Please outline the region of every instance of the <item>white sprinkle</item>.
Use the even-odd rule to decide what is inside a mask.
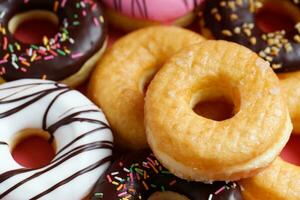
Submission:
[[[34,49],[30,48],[28,53],[30,57],[31,55],[32,57],[33,50]]]
[[[49,42],[50,46],[51,45],[55,44],[55,41],[52,37]]]
[[[119,174],[119,172],[112,172],[111,175],[114,176]]]
[[[19,69],[19,66],[14,62],[12,62],[12,65],[17,69]]]
[[[68,26],[68,22],[66,18],[65,20],[64,18],[63,23],[64,28],[67,28]]]
[[[86,6],[84,2],[82,0],[81,3],[80,3],[83,8],[87,7]]]
[[[212,200],[213,196],[213,194],[210,194],[208,198],[208,200]]]
[[[0,15],[0,19],[2,19],[6,13],[6,11],[2,11]]]
[[[75,42],[73,38],[69,38],[69,42],[72,44],[76,43]]]
[[[120,182],[123,182],[125,180],[117,176],[115,177],[114,178]]]
[[[130,170],[124,167],[123,169],[124,171],[129,173],[130,171]]]
[[[17,58],[16,54],[12,54],[12,58],[11,56],[12,62],[14,62],[18,59]]]
[[[41,46],[38,48],[43,51],[47,51],[47,49],[45,47]]]

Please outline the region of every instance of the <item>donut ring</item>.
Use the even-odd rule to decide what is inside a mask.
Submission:
[[[237,44],[224,41],[205,41],[197,45],[187,48],[171,58],[157,74],[151,83],[146,94],[145,113],[145,123],[148,142],[155,155],[167,169],[176,175],[184,179],[201,181],[224,180],[236,180],[254,175],[270,164],[280,152],[288,140],[292,129],[288,111],[280,92],[279,81],[268,64],[250,50]],[[218,97],[219,94],[233,100],[235,116],[223,121],[215,121],[199,116],[193,111],[193,107],[200,101]]]
[[[176,27],[158,26],[156,27],[151,27],[139,30],[129,34],[116,42],[101,60],[97,67],[92,75],[89,85],[88,94],[93,101],[102,108],[110,123],[114,133],[116,144],[121,147],[136,149],[147,148],[147,143],[144,128],[144,92],[149,82],[166,60],[183,47],[199,42],[203,40],[201,36],[191,31]]]
[[[100,2],[93,0],[84,1],[78,0],[71,1],[55,0],[33,0],[27,1],[12,0],[8,1],[1,1],[0,36],[1,49],[0,54],[0,75],[3,81],[11,81],[24,78],[30,78],[47,79],[61,82],[74,87],[80,84],[87,79],[92,69],[106,47],[107,33]],[[44,36],[42,44],[28,44],[20,41],[14,37],[14,33],[17,29],[18,25],[27,20],[34,18],[42,18],[47,19],[58,25],[59,30],[52,39]]]
[[[263,58],[267,60],[273,64],[273,69],[277,72],[285,72],[298,70],[300,65],[300,58],[298,55],[300,51],[300,45],[298,41],[292,37],[287,39],[289,43],[280,47],[281,51],[278,51],[278,46],[275,46],[274,51],[279,52],[276,54],[270,53],[269,50],[273,45],[268,45],[266,41],[262,38],[262,34],[266,37],[271,37],[272,33],[265,35],[256,26],[252,27],[251,23],[255,20],[254,14],[258,8],[262,6],[261,3],[276,3],[282,5],[285,9],[289,10],[293,17],[300,22],[300,6],[299,2],[288,0],[281,1],[259,0],[250,1],[250,0],[243,1],[241,6],[236,0],[236,2],[220,0],[211,0],[203,10],[203,17],[201,23],[201,33],[210,38],[223,39],[236,42],[249,48],[258,53]],[[293,125],[293,133],[300,133],[300,112],[298,108],[300,104],[300,93],[299,88],[300,72],[296,71],[297,72],[281,73],[277,74],[280,79],[283,92],[287,101],[288,106]],[[291,34],[294,34],[294,38],[297,38],[298,32],[297,24],[295,28]],[[294,51],[290,51],[290,44],[293,50]],[[239,19],[235,19],[237,15]]]
[[[299,185],[300,175],[300,167],[286,162],[281,159],[282,158],[277,158],[270,166],[263,171],[257,175],[251,178],[239,181],[242,187],[243,197],[247,200],[263,200],[267,199],[278,200],[298,200],[300,196],[300,189]]]
[[[102,112],[84,96],[75,90],[70,90],[67,86],[50,81],[37,80],[33,79],[21,79],[23,80],[14,81],[0,85],[0,132],[0,155],[1,159],[0,166],[0,199],[11,199],[15,200],[28,199],[82,199],[88,195],[97,180],[109,165],[112,156],[113,140],[111,131]],[[54,159],[47,165],[43,167],[35,169],[24,168],[17,163],[11,155],[10,151],[18,138],[24,137],[23,132],[27,138],[31,128],[41,130],[37,132],[49,140],[50,144],[55,144],[57,150]]]

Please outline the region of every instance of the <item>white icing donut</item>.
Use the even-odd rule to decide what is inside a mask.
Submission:
[[[110,128],[102,112],[84,96],[78,92],[70,89],[65,85],[50,81],[37,80],[31,79],[24,79],[0,85],[0,195],[0,199],[20,200],[29,199],[61,199],[68,200],[81,199],[88,195],[94,184],[110,164],[113,144],[112,145],[113,137]],[[33,128],[42,129],[48,132],[51,136],[49,140],[56,142],[57,152],[54,159],[47,166],[36,169],[28,169],[21,166],[13,159],[10,150],[13,140],[17,133],[28,128]]]

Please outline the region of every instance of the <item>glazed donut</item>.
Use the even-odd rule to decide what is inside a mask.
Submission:
[[[144,128],[144,92],[148,84],[165,61],[181,48],[204,40],[201,36],[188,30],[176,27],[156,26],[139,30],[128,35],[117,41],[101,60],[93,73],[89,84],[88,95],[94,102],[102,108],[108,119],[112,127],[117,145],[124,148],[136,149],[147,148],[147,143]]]
[[[149,150],[144,150],[136,152],[130,153],[117,158],[104,175],[100,178],[93,191],[91,199],[94,200],[128,199],[161,200],[165,199],[192,200],[206,199],[217,200],[227,199],[234,200],[241,200],[243,199],[240,192],[240,188],[235,182],[231,183],[217,182],[209,184],[205,184],[200,182],[190,182],[179,178],[171,174],[168,170],[163,167]]]
[[[255,1],[250,0],[238,1],[210,0],[204,7],[202,15],[203,15],[201,23],[202,29],[202,33],[206,36],[212,38],[229,40],[243,45],[251,49],[259,54],[263,58],[271,63],[273,68],[281,80],[281,84],[287,101],[289,110],[294,128],[293,133],[300,133],[300,113],[298,108],[300,104],[299,100],[300,94],[299,90],[300,72],[296,71],[300,69],[300,59],[299,55],[300,51],[300,30],[298,22],[295,26],[295,29],[290,32],[280,31],[266,34],[255,25],[255,14],[259,7],[266,3],[275,4],[279,4],[283,10],[288,10],[295,19],[295,20],[300,22],[300,2],[291,0],[278,0],[274,1],[266,0]],[[279,73],[280,72],[290,72],[288,73]]]
[[[156,75],[150,84],[145,99],[145,123],[148,143],[157,158],[168,169],[177,176],[186,179],[200,181],[225,180],[236,180],[254,175],[270,164],[282,150],[289,138],[292,128],[287,108],[280,93],[280,87],[278,79],[269,66],[269,64],[248,49],[235,43],[223,41],[205,41],[187,48],[171,58]],[[198,115],[193,110],[194,106],[203,101],[216,99],[221,96],[231,100],[234,105],[234,116],[226,120],[220,121],[211,120]]]
[[[199,6],[203,0],[167,0],[169,1],[153,0],[149,1],[145,0],[132,0],[128,1],[124,0],[117,1],[113,0],[103,0],[108,18],[113,25],[127,31],[148,26],[162,24],[171,24],[179,26],[185,26],[189,24],[193,21],[196,12],[194,12]]]
[[[102,112],[85,97],[75,90],[71,90],[65,85],[50,81],[31,79],[22,79],[0,85],[0,130],[2,134],[0,136],[0,199],[11,199],[15,200],[32,199],[81,199],[87,196],[98,179],[110,164],[113,144],[113,140],[111,131]],[[56,154],[53,160],[47,165],[43,167],[35,169],[24,168],[17,163],[13,158],[10,152],[16,142],[22,138],[28,137],[30,133],[30,129],[38,130],[34,134],[40,134],[56,147]]]
[[[278,200],[298,200],[300,196],[300,189],[299,185],[300,175],[300,170],[299,166],[296,166],[288,163],[279,158],[277,158],[272,164],[272,165],[254,177],[240,181],[243,188],[243,195],[246,200],[263,200],[267,199]]]
[[[72,1],[60,0],[34,0],[26,1],[13,0],[9,1],[1,1],[0,5],[1,11],[0,16],[0,64],[0,74],[4,81],[10,81],[25,78],[37,78],[53,80],[62,82],[70,86],[76,86],[80,84],[87,78],[95,63],[102,54],[106,46],[106,30],[102,11],[100,6],[100,2],[93,0],[76,0]],[[59,32],[52,38],[48,38],[44,36],[42,44],[27,44],[14,38],[14,33],[19,25],[25,21],[32,18],[45,18],[50,20],[59,26]]]

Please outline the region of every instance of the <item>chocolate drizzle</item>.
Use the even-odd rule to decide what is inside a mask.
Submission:
[[[207,184],[199,182],[190,182],[180,179],[173,175],[159,163],[150,150],[145,150],[143,151],[135,152],[124,155],[115,160],[115,161],[108,170],[99,180],[93,191],[93,195],[92,200],[109,200],[126,199],[130,200],[139,199],[148,199],[155,191],[172,191],[185,196],[191,200],[205,200],[209,199],[218,200],[239,200],[243,199],[241,194],[240,187],[235,183],[216,182],[211,184]]]
[[[300,69],[300,23],[295,24],[295,29],[288,31],[283,30],[270,33],[265,33],[256,26],[256,12],[264,5],[258,0],[214,0],[209,0],[204,4],[203,14],[204,26],[209,29],[216,39],[222,39],[235,42],[245,46],[258,53],[261,57],[270,62],[273,69],[276,73],[295,71]],[[298,1],[288,0],[295,6],[300,10],[300,4]]]
[[[28,172],[35,172],[28,177],[24,178],[8,188],[0,194],[0,200],[24,184],[56,168],[71,159],[83,153],[99,149],[108,149],[112,150],[113,146],[112,142],[108,140],[94,141],[92,142],[74,146],[75,143],[88,137],[92,134],[98,133],[99,134],[105,134],[100,130],[110,129],[110,127],[103,121],[96,119],[84,117],[80,117],[81,114],[96,113],[101,111],[94,109],[87,109],[75,112],[69,112],[77,108],[72,108],[63,114],[58,121],[48,125],[47,121],[49,113],[53,108],[54,103],[60,99],[65,94],[74,91],[65,86],[57,83],[45,81],[39,81],[35,80],[34,83],[26,83],[28,84],[21,83],[20,85],[3,88],[0,91],[10,90],[12,89],[18,91],[0,99],[0,105],[26,101],[15,108],[11,108],[4,112],[0,113],[0,120],[9,116],[17,114],[20,111],[34,104],[39,102],[42,98],[49,97],[50,94],[55,94],[47,107],[46,107],[42,121],[41,127],[50,134],[50,142],[53,142],[56,130],[64,126],[77,122],[81,122],[83,126],[87,126],[89,124],[93,124],[98,125],[94,128],[81,134],[64,146],[57,152],[55,158],[46,167],[34,169],[23,168],[7,171],[1,174],[0,175],[0,183],[3,184],[8,180],[21,174]],[[88,166],[75,172],[70,176],[50,187],[46,190],[30,199],[37,199],[42,197],[54,190],[68,183],[77,177],[89,172],[97,168],[111,160],[111,155],[109,155]],[[20,96],[22,89],[24,90],[33,89],[31,94]],[[46,89],[34,89],[32,88],[48,85]],[[13,98],[18,94],[20,97]],[[0,142],[0,144],[7,144],[4,142]]]
[[[25,78],[45,78],[51,80],[60,81],[78,72],[87,60],[100,50],[106,39],[107,32],[102,10],[100,6],[100,1],[94,0],[31,0],[27,1],[11,0],[9,1],[0,1],[0,50],[0,74],[6,81],[10,81]],[[8,24],[11,18],[16,15],[25,12],[33,11],[34,10],[43,10],[55,13],[59,19],[59,32],[52,38],[44,37],[42,44],[26,44],[14,38],[13,34],[8,31]]]
[[[89,166],[82,170],[77,172],[71,176],[64,180],[51,187],[38,195],[37,195],[29,200],[33,200],[38,199],[46,195],[50,192],[56,189],[62,185],[63,185],[71,181],[77,177],[81,175],[89,172],[99,167],[105,163],[110,161],[111,159],[111,157],[107,157],[99,161],[94,164]]]

